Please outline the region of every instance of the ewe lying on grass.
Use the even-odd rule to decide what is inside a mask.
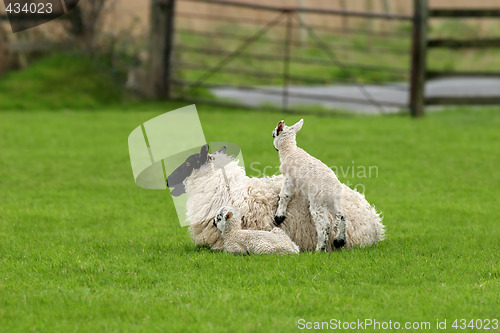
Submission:
[[[274,147],[279,153],[281,165],[280,170],[285,178],[279,196],[278,208],[273,222],[277,227],[285,220],[287,206],[296,187],[309,202],[309,210],[315,226],[318,237],[316,251],[325,251],[331,229],[329,217],[329,212],[337,222],[338,230],[334,240],[334,247],[342,247],[346,240],[346,222],[341,210],[342,185],[333,171],[321,161],[297,146],[296,141],[296,135],[303,125],[302,119],[292,126],[285,126],[284,120],[280,121],[272,133]]]
[[[187,197],[186,209],[192,236],[196,245],[209,245],[213,249],[222,250],[223,242],[220,231],[213,226],[213,221],[220,206],[232,206],[237,208],[248,207],[241,216],[242,224],[242,229],[263,230],[271,230],[273,226],[273,220],[277,207],[277,198],[283,182],[283,175],[260,178],[253,178],[247,177],[243,168],[222,152],[206,155],[206,160],[195,166],[190,163],[191,168],[184,181]],[[369,246],[383,239],[384,235],[384,227],[381,223],[381,218],[374,208],[366,200],[363,195],[342,184],[342,210],[347,222],[347,239],[344,248],[355,246]],[[298,245],[301,251],[310,251],[315,249],[317,244],[317,234],[308,209],[308,201],[296,190],[290,199],[287,211],[287,218],[280,226],[294,243]],[[332,235],[325,250],[334,251],[333,238],[337,228],[331,228]],[[329,216],[331,224],[333,219]]]
[[[298,246],[294,244],[285,232],[279,228],[274,228],[270,231],[256,230],[242,230],[241,225],[241,216],[239,210],[229,206],[222,206],[219,210],[214,220],[214,225],[221,231],[223,240],[223,247],[224,251],[232,253],[241,253],[248,254],[252,253],[259,254],[292,254],[300,252]]]

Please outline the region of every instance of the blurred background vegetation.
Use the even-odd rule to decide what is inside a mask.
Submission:
[[[89,0],[79,4],[81,26],[75,25],[73,20],[56,20],[39,27],[15,34],[10,33],[7,22],[0,23],[0,109],[56,108],[79,107],[85,108],[143,98],[149,94],[145,88],[148,74],[149,2]],[[307,14],[301,18],[311,24],[319,24],[336,29],[337,33],[317,32],[322,41],[331,46],[336,58],[346,63],[392,67],[398,70],[365,71],[361,68],[346,69],[338,66],[325,67],[312,64],[291,63],[291,72],[301,77],[314,79],[314,84],[336,84],[352,78],[360,82],[407,82],[409,75],[411,36],[410,23],[335,17]],[[188,51],[173,55],[176,63],[198,65],[180,70],[173,69],[178,78],[195,82],[208,67],[216,65],[221,56],[189,51],[189,48],[234,50],[240,42],[226,37],[224,33],[246,36],[254,32],[242,25],[212,21],[202,21],[180,15],[176,20],[177,43]],[[283,45],[272,42],[283,35],[283,29],[275,29],[253,43],[248,57],[236,57],[225,70],[214,74],[205,82],[214,84],[279,85],[284,81],[281,76],[262,79],[247,75],[237,75],[230,69],[242,69],[281,73],[283,64],[252,59],[251,54],[283,54]],[[500,51],[496,49],[480,50],[458,50],[432,49],[428,56],[429,70],[489,70],[500,67]],[[495,20],[480,19],[447,20],[434,18],[429,25],[430,37],[450,37],[458,39],[487,38],[500,35],[500,27]],[[334,1],[314,0],[303,1],[279,0],[274,5],[303,5],[311,7],[356,10],[370,10],[406,14],[412,13],[412,1],[379,0]],[[294,38],[292,53],[294,57],[309,57],[326,61],[332,61],[321,47],[298,30]],[[481,0],[471,3],[462,1],[432,0],[430,7],[494,7],[495,1]],[[213,15],[214,8],[196,3],[179,1],[178,12],[197,11]],[[343,30],[370,29],[381,32],[375,35],[345,34]],[[183,32],[189,28],[214,33],[211,39]],[[57,85],[61,91],[79,91],[81,95],[73,98],[49,88]],[[237,8],[224,8],[220,15],[237,16]],[[209,92],[197,87],[195,94],[210,96]],[[383,31],[393,34],[398,38],[385,38]],[[249,11],[244,14],[251,18],[259,13]],[[387,54],[384,50],[396,51]],[[260,4],[266,1],[253,1]]]

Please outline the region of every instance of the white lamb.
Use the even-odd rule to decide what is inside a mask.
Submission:
[[[242,210],[242,229],[263,230],[271,230],[273,226],[273,220],[278,204],[276,200],[283,182],[283,175],[259,178],[246,176],[244,168],[240,167],[237,162],[222,152],[207,155],[207,159],[199,166],[194,167],[191,162],[192,169],[186,176],[184,182],[187,199],[186,208],[192,236],[196,245],[208,245],[215,250],[223,250],[223,241],[220,231],[213,226],[213,220],[221,206],[232,206],[237,208],[248,207]],[[341,208],[347,222],[347,239],[344,249],[354,246],[362,247],[372,245],[384,239],[384,227],[379,216],[374,207],[370,205],[363,195],[343,184]],[[308,209],[308,201],[296,190],[289,201],[287,212],[287,217],[280,227],[302,251],[309,251],[314,250],[317,244],[317,234]],[[335,250],[333,243],[334,234],[330,236],[327,248],[328,252]],[[333,223],[333,219],[330,215],[330,222]]]
[[[221,231],[223,240],[223,247],[224,251],[232,253],[257,254],[292,254],[300,252],[298,246],[294,244],[285,232],[279,228],[274,228],[270,231],[256,230],[242,230],[241,225],[241,216],[239,210],[229,206],[222,206],[219,210],[214,220],[214,225]]]
[[[322,162],[297,146],[296,141],[296,135],[303,125],[302,119],[292,126],[286,126],[284,120],[280,121],[272,133],[274,147],[279,153],[281,165],[280,170],[285,177],[279,196],[278,206],[274,220],[274,224],[278,226],[285,220],[287,207],[296,187],[309,202],[309,208],[318,236],[316,250],[324,251],[327,245],[331,227],[329,217],[329,212],[336,220],[340,220],[334,242],[334,247],[342,247],[346,240],[345,226],[346,222],[341,210],[342,184],[332,170]]]

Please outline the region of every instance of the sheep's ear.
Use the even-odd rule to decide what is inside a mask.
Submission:
[[[200,161],[202,161],[203,162],[208,160],[208,151],[209,149],[208,144],[206,144],[201,148],[200,153]]]
[[[302,118],[301,120],[297,122],[297,123],[290,127],[297,133],[301,129],[304,121]]]
[[[226,153],[227,146],[224,146],[218,150],[215,154],[219,153],[224,154]]]
[[[285,124],[284,120],[281,120],[278,124],[277,126],[276,133],[278,136],[280,133],[284,128]]]
[[[228,220],[232,218],[233,214],[232,212],[228,212],[225,217],[226,220]]]

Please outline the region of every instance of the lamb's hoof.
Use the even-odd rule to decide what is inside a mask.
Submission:
[[[316,248],[316,252],[326,252],[326,245],[320,246],[318,245]]]
[[[333,244],[336,249],[342,248],[345,245],[346,241],[345,239],[334,239],[334,240]]]
[[[275,215],[273,224],[278,227],[281,223],[285,220],[286,216],[276,216]]]

